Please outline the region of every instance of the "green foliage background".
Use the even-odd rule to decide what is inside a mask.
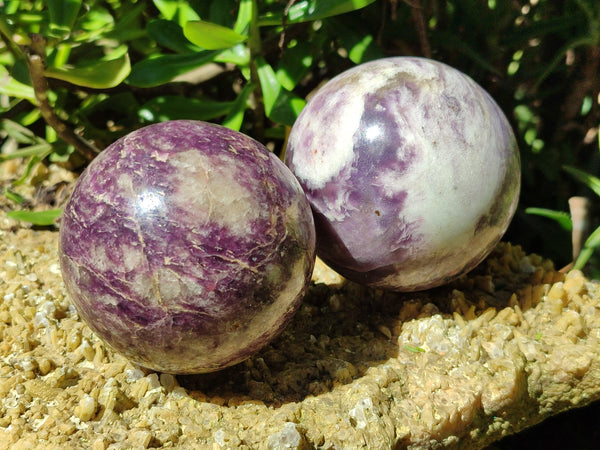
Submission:
[[[139,0],[135,1],[27,0],[0,1],[0,135],[3,139],[0,160],[26,158],[30,172],[38,164],[57,163],[80,171],[88,161],[82,148],[100,149],[132,130],[153,122],[182,118],[209,120],[245,132],[278,153],[282,152],[287,131],[304,105],[306,96],[324,81],[357,64],[380,57],[403,55],[429,56],[462,70],[488,90],[509,117],[518,136],[523,168],[523,184],[520,207],[505,239],[553,259],[559,267],[571,261],[570,234],[547,218],[524,213],[528,206],[566,212],[570,196],[583,195],[593,199],[592,226],[597,225],[598,207],[592,190],[562,169],[566,164],[598,175],[599,163],[598,145],[600,66],[600,3],[596,0],[236,0]],[[31,77],[36,57],[43,62],[42,86],[53,117],[41,105],[36,79]],[[16,210],[23,200],[10,186],[4,192]],[[42,226],[52,222],[60,210],[51,210],[38,221]],[[598,258],[592,258],[586,270],[598,276]],[[32,181],[26,172],[13,185]],[[56,123],[66,125],[67,132],[57,131]],[[69,133],[84,140],[69,139]]]

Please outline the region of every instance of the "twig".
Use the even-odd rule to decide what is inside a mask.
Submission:
[[[284,10],[283,14],[282,27],[282,31],[280,37],[279,44],[280,52],[283,53],[283,51],[285,43],[285,38],[287,26],[288,17],[290,8],[295,4],[296,0],[289,0]]]
[[[42,116],[48,125],[49,125],[56,131],[58,136],[67,143],[74,146],[76,151],[89,161],[93,160],[100,150],[82,137],[76,134],[57,116],[49,102],[48,97],[48,82],[44,75],[45,65],[45,41],[42,36],[35,34],[31,36],[31,43],[29,48],[24,51],[36,99]]]
[[[254,92],[255,103],[254,110],[255,115],[254,124],[254,136],[257,140],[262,142],[265,130],[265,114],[264,103],[256,59],[261,56],[262,51],[260,33],[257,21],[258,14],[256,1],[252,1],[253,5],[252,18],[249,31],[249,38],[248,43],[250,54],[250,74],[251,82],[255,85]]]
[[[427,35],[427,30],[423,14],[423,8],[421,4],[420,0],[404,0],[411,8],[411,13],[416,30],[419,37],[421,47],[422,55],[428,58],[431,58],[431,47]]]

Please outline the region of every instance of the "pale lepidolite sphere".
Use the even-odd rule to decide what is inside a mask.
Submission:
[[[277,335],[292,317],[310,280],[315,256],[315,231],[310,207],[299,184],[286,166],[263,146],[245,135],[216,125],[193,121],[173,121],[148,126],[119,139],[100,154],[82,174],[64,211],[60,231],[60,262],[66,287],[80,315],[97,335],[115,349],[142,366],[169,373],[196,373],[213,371],[236,363],[252,355]]]
[[[462,72],[436,61],[412,57],[394,57],[366,63],[342,73],[325,84],[308,103],[291,130],[285,161],[301,183],[314,211],[317,230],[317,252],[322,259],[341,274],[352,280],[372,286],[399,291],[414,291],[441,285],[469,271],[485,258],[504,234],[516,209],[520,187],[520,161],[516,141],[510,125],[500,108],[487,92]]]

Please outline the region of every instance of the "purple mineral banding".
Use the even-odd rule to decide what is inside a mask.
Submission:
[[[80,315],[97,335],[115,349],[142,366],[169,373],[198,373],[214,371],[246,359],[276,337],[293,315],[310,280],[315,256],[315,231],[310,207],[300,186],[287,167],[263,146],[245,135],[216,125],[195,121],[180,120],[151,125],[131,133],[112,144],[96,158],[82,174],[63,213],[60,232],[60,261],[66,287]]]
[[[516,209],[520,187],[520,160],[515,138],[507,119],[490,95],[468,76],[442,63],[424,58],[394,57],[365,63],[342,73],[325,84],[309,101],[291,130],[286,155],[286,162],[303,186],[314,212],[318,238],[317,251],[326,263],[351,280],[381,288],[400,291],[411,291],[431,288],[447,282],[471,270],[492,250],[506,230]]]

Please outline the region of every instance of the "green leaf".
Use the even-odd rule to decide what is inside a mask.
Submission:
[[[304,100],[296,96],[283,88],[279,82],[273,69],[261,56],[256,59],[257,66],[257,70],[262,92],[266,115],[270,119],[281,124],[292,126],[298,116],[306,103]]]
[[[222,102],[207,100],[192,99],[181,96],[162,96],[157,97],[142,105],[138,113],[142,119],[155,122],[180,119],[207,120],[213,119],[227,114],[230,110],[234,102]]]
[[[146,40],[148,34],[143,25],[146,21],[147,5],[145,2],[139,2],[135,7],[133,3],[127,2],[121,2],[120,10],[125,10],[122,16],[118,17],[118,19],[111,30],[103,34],[102,39],[108,39],[123,44],[130,41],[135,41],[136,50],[140,51]]]
[[[164,18],[168,20],[173,20],[183,27],[185,23],[191,20],[198,20],[201,18],[194,9],[190,6],[190,2],[185,0],[153,0],[153,2]]]
[[[233,29],[233,31],[242,35],[247,35],[250,24],[252,20],[253,8],[253,0],[241,0],[238,10],[238,14]]]
[[[228,63],[234,64],[241,68],[247,67],[249,65],[250,55],[248,48],[244,44],[239,44],[227,49],[223,50],[216,56],[214,60],[215,62]]]
[[[309,42],[299,42],[294,46],[286,49],[281,60],[278,65],[276,76],[280,84],[287,90],[292,91],[301,80],[308,74],[313,63],[312,47]]]
[[[585,244],[584,245],[585,247],[594,248],[598,247],[600,244],[600,227],[597,227],[590,235],[586,240]]]
[[[582,36],[584,37],[578,37],[568,42],[557,51],[555,53],[554,57],[550,63],[545,66],[545,69],[537,79],[534,86],[537,89],[542,83],[562,62],[566,54],[578,47],[583,46],[595,46],[596,44],[594,37]]]
[[[461,39],[453,33],[449,32],[440,32],[432,34],[432,43],[436,45],[454,52],[458,51],[466,56],[479,65],[479,66],[488,71],[499,76],[504,76],[501,72],[489,62],[485,55],[482,54],[478,51],[469,43]]]
[[[421,347],[418,347],[410,345],[405,345],[404,348],[406,350],[415,353],[419,353],[419,352],[423,353],[427,351]]]
[[[82,4],[82,0],[48,0],[47,2],[50,21],[50,30],[54,33],[61,34],[69,34],[73,28],[78,16]]]
[[[356,64],[384,57],[384,53],[377,44],[377,40],[371,34],[361,33],[357,33],[356,30],[360,30],[362,26],[359,19],[345,21],[338,19],[333,19],[327,24],[329,32],[337,36],[341,44],[348,52],[349,59]]]
[[[579,253],[576,260],[573,265],[573,269],[576,270],[582,270],[589,260],[593,254],[595,250],[594,248],[586,247],[584,247]]]
[[[30,157],[20,178],[12,182],[12,186],[17,186],[22,184],[26,182],[30,176],[33,170],[36,166],[53,152],[53,147],[49,145],[42,149],[43,142],[38,149],[34,152],[32,152]]]
[[[362,39],[349,49],[349,59],[356,64],[359,64],[365,61],[365,55],[368,54],[368,50],[372,45],[374,43],[374,39],[372,35],[365,35]]]
[[[25,144],[31,144],[40,143],[41,140],[35,133],[25,126],[22,125],[9,119],[2,119],[0,122],[0,130],[4,132],[9,136],[16,140],[18,143]]]
[[[52,210],[40,211],[15,211],[7,212],[7,217],[14,219],[31,223],[35,225],[46,226],[53,225],[55,221],[62,213],[62,209],[50,209]]]
[[[199,48],[191,44],[189,40],[184,36],[183,29],[178,25],[175,22],[163,19],[157,19],[149,22],[147,26],[147,30],[150,36],[161,46],[179,53],[187,53],[199,51]]]
[[[530,21],[528,25],[508,28],[506,33],[502,37],[502,45],[510,48],[523,46],[532,39],[541,39],[548,35],[553,35],[568,34],[573,29],[585,29],[586,25],[585,15],[579,11],[572,11],[568,14],[552,15],[548,18]]]
[[[103,33],[112,30],[116,21],[108,9],[107,9],[97,4],[94,7],[89,9],[78,21],[78,27],[85,32],[79,32],[73,36],[73,40],[80,42],[85,41],[89,41],[99,36]]]
[[[246,40],[247,36],[240,34],[229,28],[209,22],[199,20],[197,21],[190,21],[185,24],[183,28],[184,34],[186,38],[199,47],[209,50],[216,50],[229,48]]]
[[[6,187],[4,191],[4,195],[10,200],[19,205],[23,204],[26,200],[24,197],[17,193],[11,191]]]
[[[212,51],[206,51],[197,53],[178,55],[160,55],[142,61],[134,65],[126,81],[130,85],[138,87],[152,87],[161,85],[171,81],[174,78],[190,71],[202,65],[213,61],[215,57],[219,53]]]
[[[95,63],[83,66],[67,67],[48,67],[43,74],[48,77],[58,79],[80,86],[98,89],[112,88],[120,84],[129,75],[131,68],[129,56],[125,47],[125,52],[122,50],[118,51],[118,57],[112,54]]]
[[[571,166],[563,166],[563,169],[582,182],[595,192],[600,197],[600,179],[590,174]]]
[[[242,125],[245,111],[247,107],[248,100],[255,87],[252,83],[248,83],[242,90],[234,102],[229,112],[223,121],[221,125],[239,132]]]
[[[579,270],[583,269],[585,265],[591,257],[597,247],[600,246],[600,226],[594,230],[586,240],[583,248],[580,252],[574,264],[573,268]]]
[[[35,144],[10,153],[4,154],[0,154],[0,162],[3,161],[14,159],[27,157],[39,155],[46,155],[49,150],[53,147],[47,143],[38,143],[40,144]]]
[[[526,213],[540,216],[548,218],[553,220],[557,222],[561,227],[567,231],[571,231],[573,226],[571,218],[569,213],[565,212],[552,210],[543,208],[531,207],[525,210]]]
[[[8,71],[4,66],[0,65],[0,94],[9,96],[10,97],[25,99],[36,105],[37,103],[33,89],[32,87],[22,83],[11,77]]]
[[[306,0],[297,2],[289,9],[286,22],[288,24],[319,20],[357,10],[365,7],[374,2],[376,0]],[[284,21],[284,14],[280,7],[278,12],[268,13],[258,19],[258,26],[266,26],[281,25]]]

